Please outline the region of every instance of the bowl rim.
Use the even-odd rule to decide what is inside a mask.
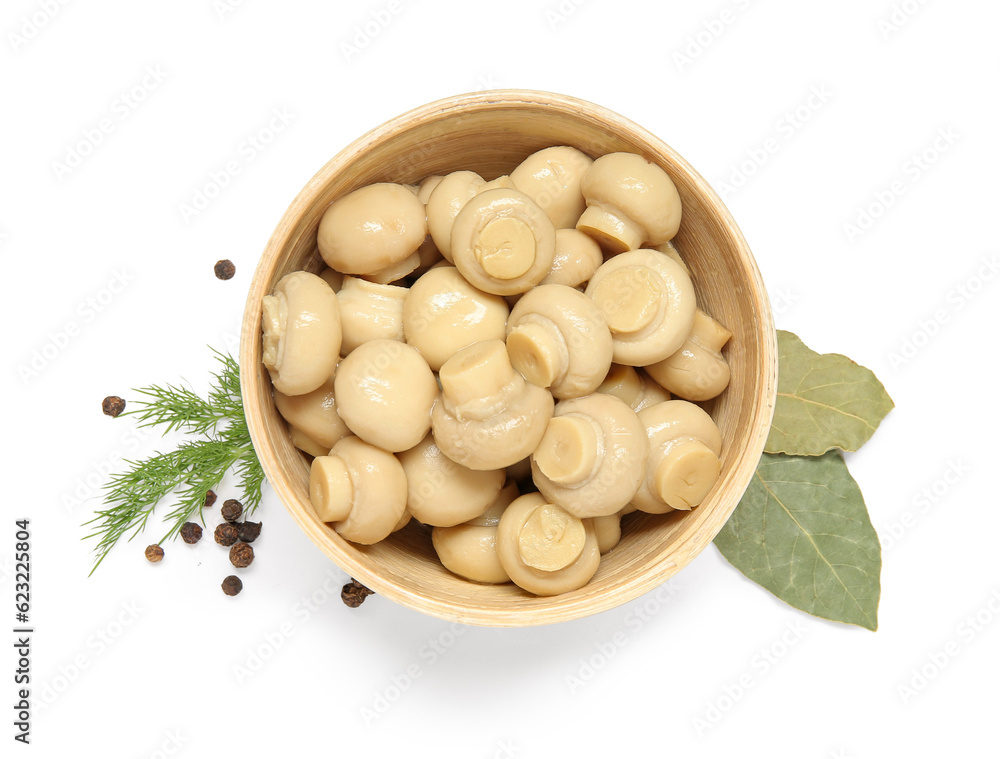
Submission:
[[[262,281],[269,263],[291,240],[302,206],[322,186],[371,148],[397,133],[402,128],[410,129],[472,110],[526,106],[542,106],[600,119],[612,131],[625,132],[653,146],[684,171],[739,248],[751,296],[757,304],[762,371],[760,399],[749,424],[755,432],[727,477],[740,483],[740,496],[749,485],[764,447],[777,395],[777,338],[769,299],[758,265],[742,233],[721,197],[692,165],[658,136],[613,110],[578,97],[540,90],[505,89],[461,94],[439,99],[406,111],[363,134],[334,155],[309,180],[284,211],[261,254],[247,296],[241,330],[239,358],[241,391],[248,427],[255,449],[260,451],[267,437],[262,415],[250,412],[246,400],[256,398],[261,368],[252,356],[259,338],[260,301],[265,293]],[[612,598],[598,599],[588,594],[553,608],[524,609],[502,615],[480,609],[459,609],[454,602],[424,594],[373,573],[362,562],[329,541],[317,541],[313,524],[291,504],[299,501],[285,477],[271,475],[264,456],[259,456],[268,481],[296,523],[338,567],[376,592],[407,607],[448,621],[487,626],[533,626],[581,618],[614,608],[659,587],[706,548],[737,507],[740,498],[733,497],[731,506],[708,536],[703,529],[697,536],[702,545],[694,552],[685,552],[680,561],[661,562],[616,588]]]

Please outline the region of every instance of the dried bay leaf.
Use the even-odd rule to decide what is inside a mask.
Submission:
[[[880,587],[881,548],[862,495],[838,450],[821,456],[807,457],[765,453],[749,486],[735,512],[714,541],[725,558],[748,577],[784,601],[815,616],[876,630]]]
[[[882,384],[870,370],[839,354],[819,354],[809,349],[794,333],[778,330],[779,368],[777,400],[772,425],[764,449],[769,453],[785,453],[793,455],[818,456],[834,448],[855,452],[866,442],[894,405]]]

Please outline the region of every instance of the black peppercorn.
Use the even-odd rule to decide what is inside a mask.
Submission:
[[[359,607],[369,595],[375,594],[374,592],[352,578],[351,582],[343,586],[341,597],[343,601],[348,607],[355,608]]]
[[[116,396],[107,396],[102,402],[102,410],[104,414],[112,417],[116,417],[124,411],[126,405],[123,398]]]
[[[202,530],[201,526],[193,522],[185,522],[180,529],[180,534],[184,542],[190,544],[195,544],[202,538]]]
[[[229,596],[234,596],[240,593],[243,588],[243,584],[241,579],[233,574],[224,579],[221,586],[224,593]]]
[[[208,490],[205,497],[204,507],[212,507],[216,501],[217,497],[216,493],[212,490]]]
[[[254,542],[260,534],[262,526],[261,522],[245,522],[237,524],[238,530],[238,536],[239,540],[248,543]]]
[[[242,516],[243,508],[242,504],[237,500],[233,499],[229,499],[225,501],[221,510],[221,514],[224,519],[229,522],[235,522]]]
[[[228,522],[224,522],[216,527],[214,533],[215,542],[223,546],[228,547],[236,543],[239,538],[239,532],[237,526]]]
[[[215,275],[219,280],[229,280],[235,275],[235,266],[231,260],[223,259],[217,262],[214,267]]]
[[[238,568],[244,568],[249,566],[254,560],[254,552],[252,547],[246,543],[242,542],[237,542],[231,547],[229,557],[232,564]]]
[[[161,561],[164,555],[163,549],[157,544],[151,544],[145,550],[145,556],[148,561],[152,563],[157,563]]]

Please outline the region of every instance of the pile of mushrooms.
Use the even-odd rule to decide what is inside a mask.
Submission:
[[[589,582],[621,536],[621,518],[635,510],[653,514],[693,509],[709,497],[721,473],[722,438],[712,418],[697,404],[722,394],[731,379],[723,349],[733,334],[699,307],[688,267],[671,241],[681,225],[681,200],[671,178],[639,154],[615,153],[593,158],[570,146],[541,149],[492,182],[468,169],[426,178],[417,185],[381,183],[355,189],[329,205],[318,228],[317,245],[326,269],[288,273],[262,302],[263,362],[271,376],[276,408],[287,423],[291,443],[312,458],[309,489],[316,517],[349,542],[370,545],[409,525],[428,529],[440,562],[454,574],[478,583],[514,583],[530,594],[551,595],[577,590]]]

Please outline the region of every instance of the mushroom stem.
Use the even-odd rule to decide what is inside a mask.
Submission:
[[[338,456],[324,456],[314,459],[310,475],[310,499],[320,519],[324,522],[338,522],[347,518],[351,511],[354,497],[353,489],[348,470],[344,462]]]
[[[682,510],[690,510],[696,505],[700,504],[719,477],[721,463],[718,457],[709,447],[699,440],[689,440],[677,443],[663,458],[656,468],[654,480],[657,493],[664,502],[673,509]]]
[[[515,377],[504,343],[498,340],[477,342],[463,350],[459,359],[445,362],[439,373],[442,390],[450,405],[465,412],[467,406],[480,404],[485,400],[503,398],[505,389]]]
[[[599,465],[602,457],[601,443],[602,433],[589,418],[577,415],[565,415],[551,420],[539,445],[534,454],[535,461],[543,474],[555,483],[566,485],[573,485],[590,479]]]
[[[590,205],[583,213],[575,227],[594,238],[602,247],[612,254],[616,254],[639,248],[645,239],[645,231],[642,226],[622,215],[617,214],[608,208],[597,205]]]
[[[598,282],[592,293],[592,297],[602,310],[613,334],[635,334],[649,326],[657,316],[659,310],[661,297],[660,292],[649,271],[636,269],[622,269],[612,272]]]
[[[574,517],[556,505],[550,504],[543,504],[528,517],[518,535],[518,548],[522,561],[528,566],[542,571],[553,572],[566,568],[579,558],[583,551],[586,540],[586,532],[582,521]]]
[[[565,373],[568,360],[568,351],[562,335],[554,325],[536,321],[528,321],[520,324],[511,331],[507,338],[507,350],[512,366],[530,382],[540,387],[547,388],[557,382]]]

